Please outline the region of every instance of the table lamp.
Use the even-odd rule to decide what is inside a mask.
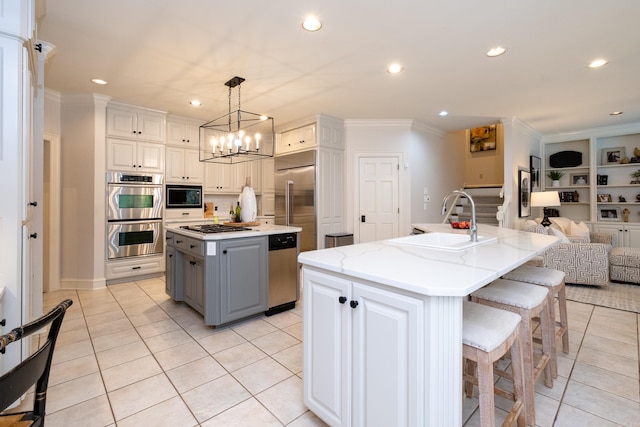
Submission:
[[[552,224],[548,217],[547,212],[547,208],[550,207],[561,206],[559,195],[557,191],[541,191],[531,193],[531,207],[543,207],[544,218],[540,225],[547,227]]]

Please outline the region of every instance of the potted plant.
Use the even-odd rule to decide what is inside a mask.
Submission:
[[[563,172],[559,171],[551,170],[547,175],[551,180],[552,178],[552,186],[555,187],[559,187],[560,183],[559,181],[560,179],[564,174]]]
[[[629,183],[632,184],[639,184],[640,182],[640,170],[631,173],[632,178],[633,176],[633,180]]]

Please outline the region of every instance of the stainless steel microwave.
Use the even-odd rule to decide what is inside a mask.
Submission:
[[[198,208],[202,209],[203,205],[202,194],[202,186],[192,185],[166,185],[166,209],[189,209]]]

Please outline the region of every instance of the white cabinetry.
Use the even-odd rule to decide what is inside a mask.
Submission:
[[[276,144],[276,158],[294,152],[316,150],[316,203],[315,207],[316,215],[316,248],[320,249],[324,248],[324,236],[328,234],[347,231],[344,224],[344,205],[343,201],[344,189],[344,124],[343,120],[324,115],[317,116],[286,125]]]
[[[317,146],[316,137],[316,124],[311,124],[302,127],[286,131],[282,133],[280,138],[276,143],[276,153],[279,154],[305,150],[313,148]]]
[[[205,183],[204,192],[207,193],[228,194],[232,193],[235,187],[235,165],[231,165],[211,163],[205,163]]]
[[[167,120],[167,139],[166,144],[169,145],[182,146],[182,147],[198,149],[199,147],[199,125],[192,121],[185,119],[173,117],[169,117]]]
[[[261,206],[261,215],[275,215],[275,174],[274,159],[272,158],[262,159],[262,179],[261,198],[260,202]]]
[[[346,278],[325,274],[304,266],[303,275],[305,293],[304,304],[305,317],[304,328],[304,368],[305,376],[303,396],[305,405],[331,426],[404,425],[424,425],[423,380],[424,353],[422,328],[424,315],[422,299],[385,290],[370,284],[359,283]]]
[[[165,141],[165,114],[163,113],[129,107],[111,103],[107,109],[107,124],[106,126],[107,136],[126,138],[164,143]]]
[[[106,276],[107,280],[120,280],[137,276],[157,274],[165,270],[165,260],[164,255],[156,255],[158,256],[137,257],[128,260],[126,259],[111,261],[106,262]]]
[[[640,225],[629,225],[624,223],[614,224],[606,224],[598,223],[593,225],[594,232],[603,233],[609,233],[617,236],[617,245],[621,247],[629,247],[640,248]]]
[[[166,182],[177,183],[202,183],[204,180],[204,169],[203,165],[199,160],[199,154],[198,150],[167,146],[166,149],[166,169],[165,178]]]
[[[261,165],[260,161],[248,161],[250,162],[238,163],[229,165],[205,162],[205,193],[230,194],[239,194],[246,183],[246,177],[251,177],[251,185],[257,195],[261,192]]]
[[[145,172],[164,173],[164,157],[165,148],[163,144],[151,143],[140,141],[110,138],[107,138],[107,170],[122,171],[134,171]]]

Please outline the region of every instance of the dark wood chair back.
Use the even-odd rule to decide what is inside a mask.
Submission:
[[[45,315],[33,321],[14,329],[6,335],[0,336],[0,353],[4,353],[7,346],[31,335],[50,325],[46,341],[29,357],[0,377],[0,413],[20,398],[35,384],[34,406],[32,411],[10,414],[0,414],[0,426],[10,419],[19,426],[44,426],[46,395],[49,376],[55,343],[67,308],[72,305],[72,301],[68,299],[63,301]]]

